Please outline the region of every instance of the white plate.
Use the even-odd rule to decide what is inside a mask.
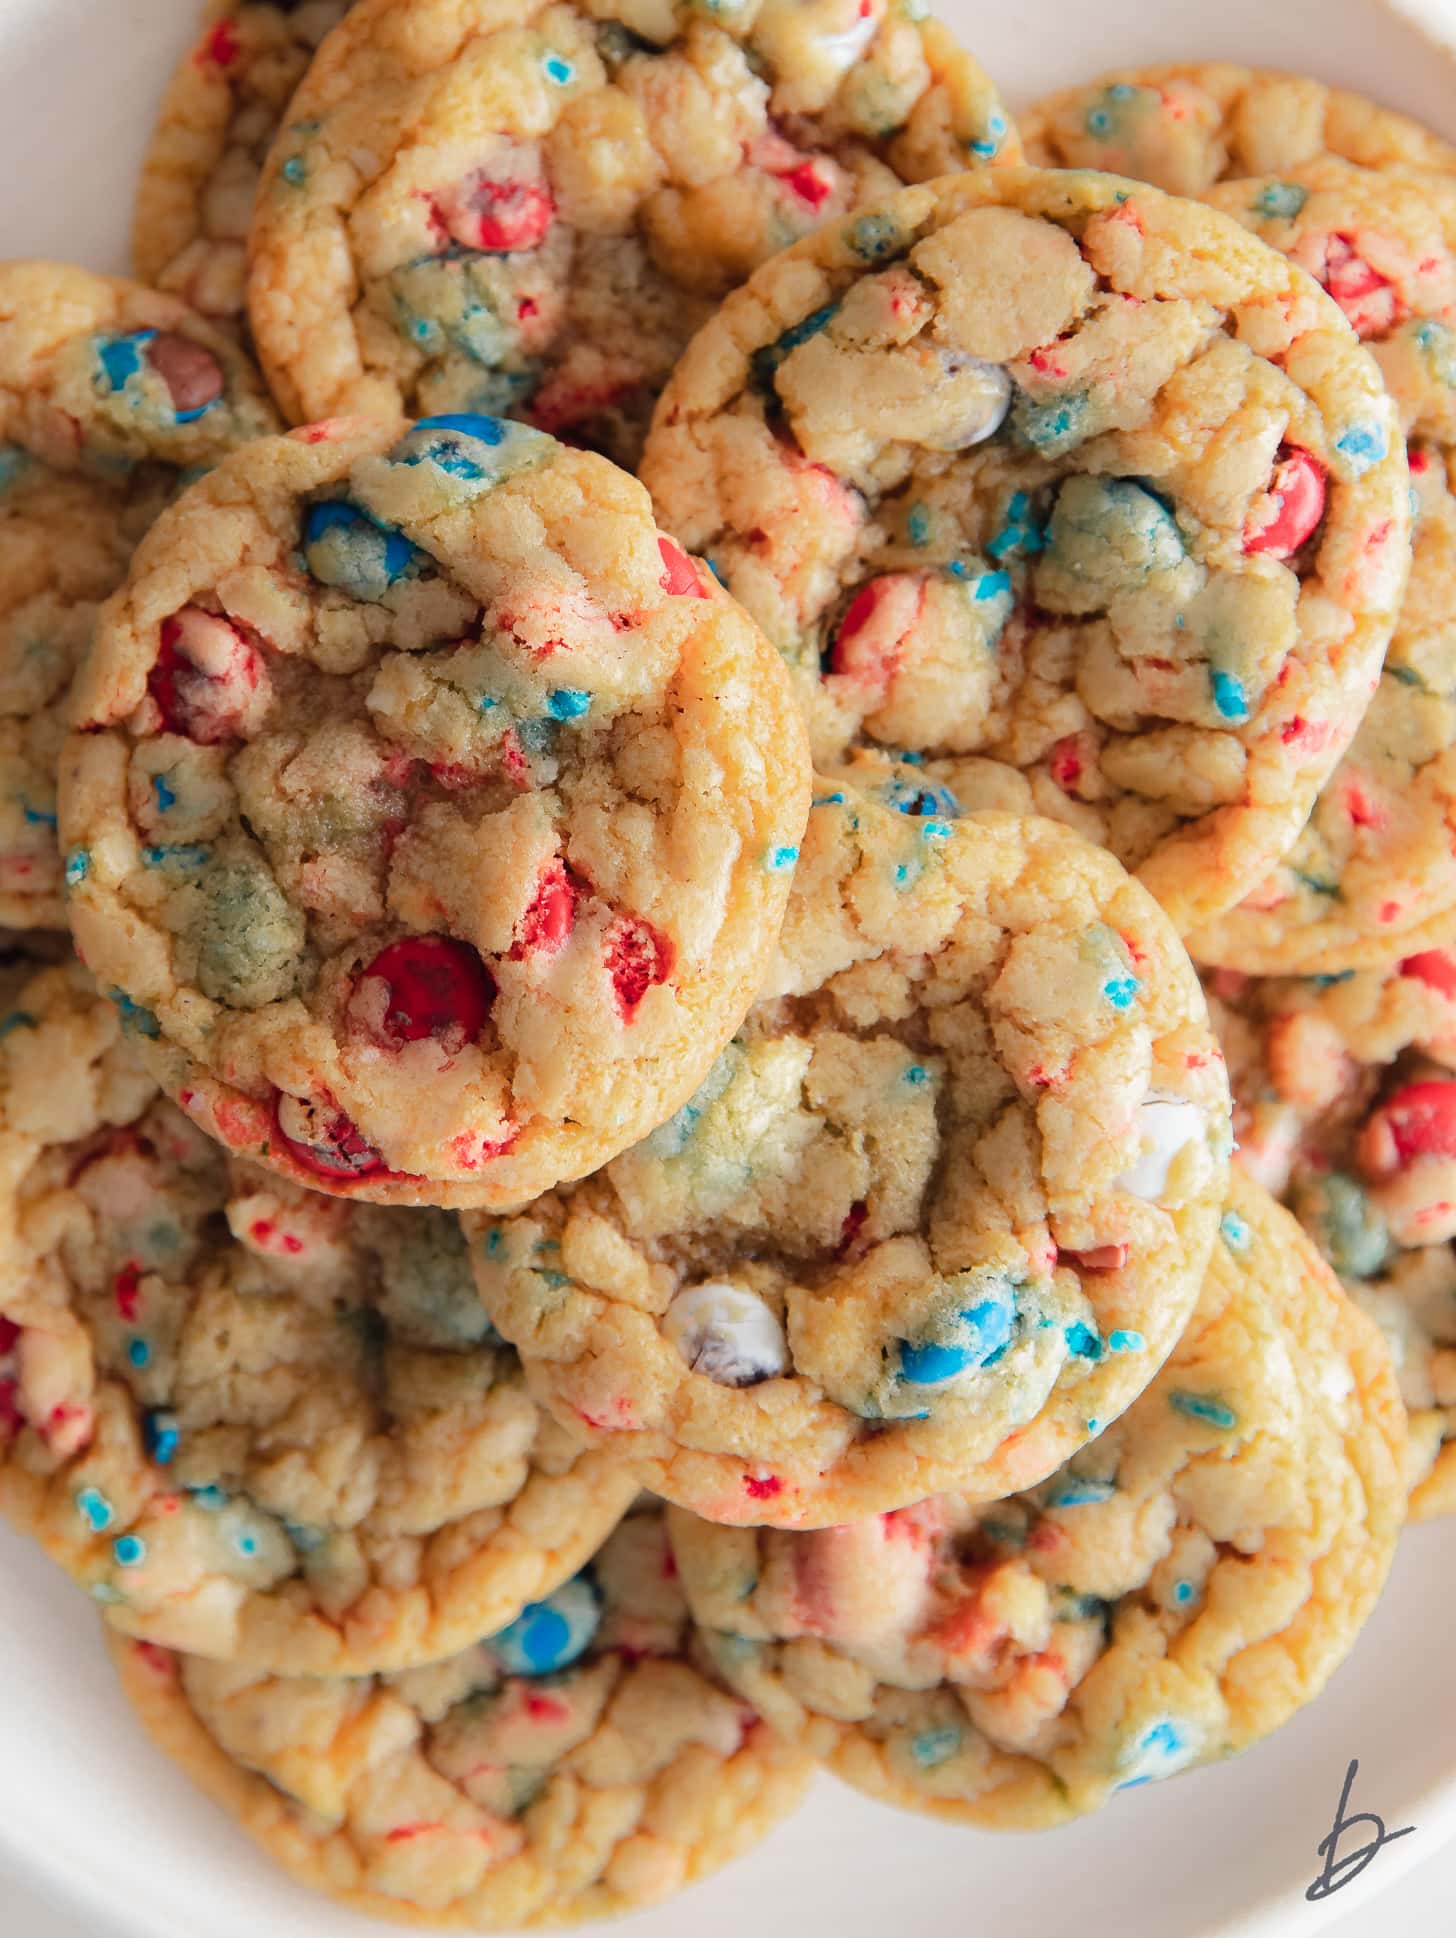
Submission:
[[[1456,1691],[1449,1610],[1456,1591],[1456,1523],[1409,1535],[1385,1600],[1327,1695],[1271,1741],[1233,1763],[1119,1800],[1101,1817],[1034,1841],[961,1832],[876,1807],[823,1778],[804,1811],[743,1863],[679,1900],[615,1927],[627,1938],[737,1938],[745,1928],[772,1938],[829,1930],[839,1938],[880,1938],[887,1928],[925,1938],[1042,1938],[1059,1929],[1086,1938],[1297,1938],[1357,1904],[1456,1833]],[[24,1872],[77,1907],[107,1938],[361,1938],[379,1928],[293,1888],[140,1740],[110,1680],[89,1606],[21,1541],[0,1532],[0,1633],[5,1639],[4,1711],[0,1731],[0,1871]],[[171,61],[191,34],[198,0],[0,0],[0,256],[47,253],[123,269],[130,190],[156,96]],[[1304,69],[1403,106],[1456,140],[1456,64],[1374,0],[1021,0],[995,13],[968,0],[941,0],[940,11],[965,33],[1015,103],[1119,61],[1209,56]],[[1416,1824],[1337,1897],[1313,1906],[1304,1899],[1352,1757],[1361,1763],[1352,1809],[1379,1811],[1390,1829]],[[1456,0],[1410,0],[1429,32],[1456,31]]]

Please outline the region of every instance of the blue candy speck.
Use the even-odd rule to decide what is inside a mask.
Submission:
[[[1272,182],[1265,185],[1252,204],[1253,212],[1271,218],[1291,220],[1298,216],[1308,200],[1308,192],[1296,183]]]
[[[472,413],[449,413],[418,420],[413,428],[417,430],[447,430],[472,437],[490,446],[499,446],[507,436],[508,426],[501,420],[484,414]]]
[[[178,796],[163,774],[153,775],[152,783],[159,813],[166,813],[176,802]]]
[[[1223,717],[1232,721],[1246,721],[1249,717],[1249,708],[1242,683],[1233,675],[1221,670],[1213,670],[1210,677],[1214,703],[1218,711]]]
[[[180,1438],[179,1428],[175,1415],[159,1410],[150,1412],[144,1417],[143,1428],[144,1445],[151,1459],[162,1465],[169,1464],[176,1454]]]
[[[139,373],[143,366],[142,349],[157,334],[155,330],[145,330],[129,335],[101,339],[98,344],[98,360],[107,383],[112,391],[122,391],[128,381]]]
[[[151,1355],[148,1343],[140,1337],[135,1337],[128,1341],[126,1348],[126,1355],[130,1364],[138,1369],[143,1368],[149,1363]]]
[[[911,1753],[917,1763],[926,1768],[933,1768],[944,1762],[960,1748],[963,1734],[957,1725],[946,1725],[919,1732],[911,1740]]]
[[[120,1013],[123,1027],[127,1032],[153,1040],[160,1036],[160,1023],[156,1015],[148,1008],[137,1004],[121,989],[111,989],[107,995]]]
[[[556,54],[549,54],[543,61],[544,70],[548,78],[557,85],[565,87],[572,79],[575,72],[572,64]]]
[[[1379,422],[1354,425],[1336,441],[1335,448],[1350,461],[1351,466],[1357,476],[1385,458],[1389,447],[1387,432]]]
[[[554,720],[563,721],[578,719],[589,711],[593,700],[590,693],[582,690],[563,687],[553,690],[548,697],[547,710]]]
[[[113,1543],[113,1554],[118,1565],[128,1568],[138,1566],[145,1558],[147,1552],[145,1542],[137,1536],[128,1534],[120,1537]]]
[[[893,253],[899,242],[899,230],[893,221],[882,215],[873,214],[861,217],[854,223],[852,231],[852,245],[856,253],[867,261],[878,261]]]
[[[1048,1505],[1053,1508],[1066,1508],[1105,1502],[1115,1494],[1116,1490],[1114,1483],[1104,1481],[1072,1479],[1065,1482],[1053,1490],[1048,1499]]]
[[[1124,1011],[1131,1007],[1141,988],[1140,979],[1128,974],[1109,978],[1103,985],[1102,993],[1106,1000],[1117,1010]]]
[[[64,870],[66,886],[71,887],[76,886],[85,879],[89,871],[90,861],[89,852],[83,848],[72,849],[67,855]]]
[[[1220,1229],[1223,1240],[1231,1251],[1238,1253],[1246,1251],[1251,1241],[1250,1229],[1247,1223],[1239,1214],[1232,1210],[1227,1210],[1221,1220]]]
[[[1231,1408],[1217,1399],[1178,1389],[1169,1395],[1169,1403],[1174,1409],[1187,1417],[1222,1430],[1232,1430],[1237,1424],[1237,1415]]]
[[[377,555],[374,561],[386,586],[394,583],[409,567],[415,555],[415,548],[402,533],[377,524],[358,508],[342,500],[328,500],[309,505],[304,519],[304,542],[309,569],[321,582],[349,589],[362,577],[366,580],[371,576],[367,569],[363,575],[348,570],[330,578],[324,569],[328,561],[311,556],[333,532],[356,535],[370,545]]]
[[[27,452],[16,446],[0,446],[0,492],[7,490],[29,469],[33,461]]]
[[[528,1604],[518,1619],[490,1639],[490,1646],[509,1673],[528,1676],[551,1674],[570,1665],[590,1647],[601,1620],[601,1602],[591,1579],[579,1574],[541,1602]]]
[[[1107,1343],[1110,1350],[1115,1353],[1124,1352],[1138,1352],[1144,1350],[1146,1342],[1142,1333],[1134,1329],[1115,1329],[1109,1334]]]
[[[914,1385],[935,1385],[945,1383],[971,1368],[991,1365],[1004,1354],[1012,1335],[1014,1310],[1010,1300],[986,1299],[956,1315],[959,1325],[969,1329],[973,1337],[969,1341],[949,1343],[930,1341],[917,1344],[900,1341],[900,1373],[903,1380]]]
[[[203,867],[210,858],[210,850],[206,845],[198,843],[147,846],[142,850],[143,864],[150,868],[173,866],[185,869],[195,869]]]
[[[111,1523],[114,1517],[114,1509],[107,1497],[94,1487],[85,1487],[78,1491],[75,1497],[75,1504],[80,1515],[92,1530],[97,1532],[104,1531]]]
[[[1069,1351],[1077,1358],[1095,1361],[1101,1358],[1103,1351],[1103,1344],[1098,1332],[1080,1320],[1066,1327],[1065,1335]]]
[[[782,872],[793,867],[798,860],[799,848],[791,843],[770,848],[765,858],[765,866],[769,872]]]

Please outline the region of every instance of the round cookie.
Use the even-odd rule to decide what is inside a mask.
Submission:
[[[113,1638],[111,1651],[124,1688],[152,1739],[297,1880],[376,1918],[495,1931],[581,1921],[656,1903],[743,1852],[797,1806],[813,1766],[703,1672],[658,1509],[626,1519],[589,1568],[511,1629],[433,1667],[376,1679],[274,1678]]]
[[[55,780],[70,680],[87,644],[98,603],[120,584],[131,551],[187,468],[214,462],[229,449],[277,426],[259,380],[243,358],[179,301],[122,281],[57,263],[0,263],[0,922],[19,928],[64,926],[61,863],[56,834]]]
[[[1290,1205],[1356,1300],[1382,1328],[1392,1353],[1410,1420],[1411,1515],[1418,1520],[1456,1511],[1456,1217],[1456,971],[1456,948],[1420,951],[1392,969],[1327,977],[1250,980],[1226,971],[1209,974],[1210,1004],[1233,1077],[1239,1165]]]
[[[1018,142],[990,81],[917,0],[628,0],[613,9],[596,0],[361,0],[312,65],[269,160],[252,231],[248,301],[252,329],[277,397],[295,421],[347,410],[392,416],[467,410],[520,415],[542,428],[635,464],[654,398],[696,325],[764,258],[826,220],[912,181],[1019,154]]]
[[[355,1206],[285,1186],[224,1154],[160,1094],[134,1049],[148,1022],[124,997],[108,1003],[74,963],[35,974],[0,1018],[0,1154],[5,1270],[0,1295],[0,1508],[98,1600],[112,1625],[131,1635],[290,1673],[358,1673],[434,1660],[506,1621],[577,1568],[630,1505],[638,1483],[627,1460],[579,1449],[528,1397],[516,1356],[491,1329],[475,1296],[463,1239],[450,1213]]]
[[[535,1392],[590,1443],[633,1452],[651,1489],[720,1521],[815,1527],[902,1505],[952,1484],[985,1500],[1040,1480],[1132,1402],[1171,1351],[1194,1302],[1223,1198],[1228,1135],[1226,1078],[1190,968],[1162,911],[1109,857],[1051,823],[987,815],[959,823],[910,818],[836,788],[815,805],[767,998],[686,1109],[592,1180],[509,1219],[465,1218],[480,1295],[498,1328],[521,1348]]]
[[[1367,168],[1456,170],[1456,149],[1410,118],[1310,78],[1216,61],[1118,69],[1088,84],[1058,92],[1034,104],[1020,120],[1027,158],[1037,165],[1103,170],[1138,177],[1177,195],[1196,196],[1224,179],[1283,174],[1332,156]]]
[[[165,93],[143,163],[133,208],[132,255],[137,274],[152,285],[176,292],[223,328],[242,330],[245,310],[246,240],[263,163],[292,96],[321,40],[349,8],[346,0],[209,0],[199,37],[177,64]]]
[[[1047,1827],[1100,1807],[1114,1792],[1246,1749],[1315,1697],[1348,1651],[1383,1586],[1403,1517],[1403,1418],[1385,1348],[1291,1218],[1251,1182],[1235,1180],[1196,1313],[1167,1368],[1131,1410],[1043,1487],[985,1507],[951,1493],[875,1520],[811,1533],[719,1529],[675,1511],[669,1524],[684,1586],[714,1663],[778,1730],[870,1795],[950,1821],[1000,1829]]]
[[[1327,161],[1275,177],[1223,184],[1206,196],[1318,278],[1339,303],[1380,364],[1407,430],[1416,515],[1413,571],[1376,694],[1352,747],[1324,789],[1295,845],[1240,906],[1189,941],[1198,959],[1261,974],[1306,974],[1385,964],[1449,930],[1456,907],[1456,701],[1456,502],[1450,490],[1451,446],[1456,430],[1451,384],[1456,368],[1456,176],[1401,179]]]
[[[60,791],[72,927],[88,964],[152,1018],[147,1046],[165,1087],[213,1137],[312,1187],[388,1202],[517,1204],[604,1161],[670,1115],[696,1088],[749,1007],[774,947],[809,795],[803,736],[784,669],[738,606],[654,524],[643,488],[605,461],[518,425],[464,415],[397,430],[346,419],[255,444],[196,485],[153,529],[103,619],[78,691]]]
[[[831,225],[763,267],[696,337],[660,402],[641,475],[685,542],[704,554],[795,668],[821,766],[858,740],[930,753],[991,756],[1065,793],[1186,932],[1237,902],[1291,843],[1360,721],[1396,618],[1409,560],[1404,442],[1376,366],[1318,285],[1222,215],[1112,177],[1005,169],[907,190],[869,214]]]

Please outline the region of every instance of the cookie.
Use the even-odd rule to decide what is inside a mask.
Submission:
[[[528,1398],[517,1358],[492,1331],[475,1297],[463,1240],[450,1213],[353,1206],[287,1186],[223,1153],[161,1095],[134,1048],[149,1024],[122,996],[108,1003],[74,963],[34,975],[0,1018],[0,1225],[5,1233],[0,1301],[0,1508],[90,1593],[119,1632],[290,1673],[356,1673],[435,1660],[509,1620],[576,1570],[631,1503],[637,1483],[626,1460],[577,1448]]]
[[[1093,82],[1056,93],[1036,103],[1020,120],[1028,159],[1038,165],[1103,170],[1138,177],[1177,195],[1194,196],[1227,179],[1281,174],[1333,156],[1369,169],[1456,169],[1456,150],[1414,120],[1311,78],[1215,61],[1114,70]]]
[[[1167,1368],[1129,1412],[1043,1487],[985,1507],[950,1493],[892,1515],[810,1534],[723,1529],[674,1511],[669,1524],[683,1583],[713,1661],[772,1725],[869,1795],[957,1823],[996,1828],[1044,1828],[1100,1807],[1114,1793],[1247,1748],[1316,1696],[1349,1649],[1383,1585],[1403,1517],[1403,1421],[1388,1358],[1374,1327],[1354,1308],[1294,1221],[1251,1182],[1235,1180],[1196,1313]]]
[[[167,87],[143,162],[133,209],[132,256],[138,276],[157,287],[176,292],[221,327],[238,332],[244,325],[246,240],[263,163],[292,96],[321,40],[349,8],[346,0],[209,0],[199,36],[178,64]]]
[[[1456,583],[1456,503],[1450,491],[1451,450],[1456,427],[1450,383],[1456,369],[1456,176],[1401,179],[1327,161],[1276,177],[1224,184],[1207,197],[1316,276],[1335,297],[1382,367],[1408,435],[1416,519],[1412,576],[1374,700],[1353,745],[1326,786],[1295,846],[1237,909],[1189,941],[1198,959],[1261,974],[1306,974],[1387,964],[1449,931],[1456,912],[1456,703],[1456,631],[1451,616]]]
[[[375,1679],[273,1678],[113,1638],[111,1651],[125,1691],[152,1738],[292,1876],[358,1910],[387,1919],[494,1931],[589,1920],[658,1902],[746,1850],[798,1804],[812,1767],[702,1671],[658,1510],[627,1519],[588,1568],[507,1630],[436,1666]]]
[[[1290,1204],[1352,1295],[1386,1333],[1410,1419],[1411,1515],[1420,1519],[1456,1511],[1456,1219],[1456,972],[1456,949],[1449,945],[1411,955],[1394,969],[1330,977],[1249,979],[1223,971],[1209,975],[1210,1004],[1233,1077],[1239,1165]]]
[[[1224,216],[1112,177],[1004,169],[905,191],[873,212],[827,227],[761,269],[696,337],[659,404],[641,474],[683,541],[704,554],[795,669],[821,766],[855,742],[1006,762],[1085,810],[1081,818],[1158,897],[1182,932],[1210,921],[1252,889],[1291,842],[1360,722],[1394,623],[1408,567],[1409,504],[1403,441],[1376,365],[1318,285]]]
[[[598,1176],[511,1219],[465,1218],[477,1283],[495,1325],[523,1351],[535,1392],[590,1443],[631,1450],[654,1491],[719,1521],[819,1526],[903,1505],[950,1484],[986,1500],[1041,1479],[1129,1405],[1168,1356],[1193,1305],[1222,1202],[1228,1142],[1226,1079],[1187,960],[1157,905],[1106,855],[1050,823],[988,815],[956,823],[904,815],[836,788],[815,804],[767,997],[686,1109]]]
[[[0,263],[0,923],[19,928],[63,926],[62,870],[56,830],[55,774],[64,732],[64,704],[72,676],[86,646],[97,606],[120,583],[132,548],[166,501],[183,469],[214,462],[229,449],[277,426],[254,370],[176,299],[58,263]]]
[[[633,465],[655,397],[694,328],[766,255],[897,184],[1017,155],[1017,138],[988,78],[916,0],[770,0],[699,7],[690,0],[629,0],[607,17],[589,0],[361,0],[315,60],[268,162],[251,241],[249,308],[253,333],[280,404],[295,421],[346,410],[389,415],[481,410],[516,416]]]
[[[104,616],[76,698],[77,733],[64,754],[61,811],[73,928],[86,961],[152,1019],[146,1046],[165,1087],[210,1135],[306,1185],[385,1202],[516,1204],[613,1156],[685,1103],[747,1011],[775,944],[809,795],[804,741],[785,671],[740,609],[653,522],[645,491],[606,461],[520,426],[468,415],[424,422],[407,433],[347,420],[256,443],[199,483],[155,526]]]

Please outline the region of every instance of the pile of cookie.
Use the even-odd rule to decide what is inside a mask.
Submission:
[[[0,1505],[99,1605],[123,1684],[152,1735],[293,1874],[366,1911],[492,1929],[601,1915],[660,1899],[742,1849],[793,1807],[818,1762],[877,1797],[967,1825],[1044,1827],[1264,1737],[1319,1692],[1373,1608],[1406,1516],[1456,1506],[1456,566],[1456,151],[1400,116],[1308,80],[1213,65],[1113,76],[1010,119],[981,69],[914,0],[253,0],[214,9],[168,92],[137,200],[134,283],[46,263],[0,265],[0,911]]]

